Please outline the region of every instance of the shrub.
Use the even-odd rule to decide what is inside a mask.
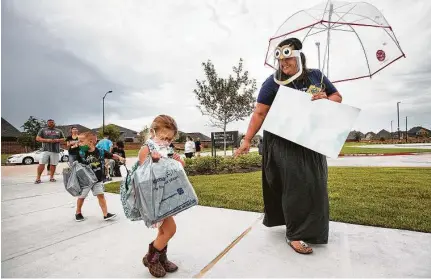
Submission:
[[[231,173],[253,171],[258,170],[261,166],[262,157],[256,153],[249,153],[251,154],[244,155],[237,158],[231,156],[221,157],[223,156],[210,157],[212,156],[199,157],[185,160],[186,165],[185,169],[188,175],[209,174]]]

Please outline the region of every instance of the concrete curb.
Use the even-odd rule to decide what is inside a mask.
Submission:
[[[431,154],[431,152],[413,153],[415,152],[400,152],[396,153],[388,153],[390,154],[384,153],[368,153],[370,154],[365,153],[357,154],[340,154],[337,156],[342,157],[353,157],[372,156],[391,156],[410,155],[416,155]]]

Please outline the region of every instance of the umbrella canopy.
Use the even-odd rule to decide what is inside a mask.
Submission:
[[[277,64],[273,54],[277,45],[286,38],[295,37],[303,42],[303,51],[307,58],[307,68],[319,68],[333,83],[371,77],[405,55],[391,27],[381,12],[371,4],[363,2],[341,2],[329,1],[308,9],[299,11],[291,16],[282,24],[274,35],[270,38],[265,60],[265,65],[277,69]]]

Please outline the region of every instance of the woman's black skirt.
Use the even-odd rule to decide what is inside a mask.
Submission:
[[[262,181],[265,217],[263,223],[266,227],[286,225],[286,235],[289,240],[302,240],[309,243],[320,244],[326,244],[328,240],[329,222],[329,205],[327,187],[327,162],[325,156],[268,132],[264,130],[263,143]]]

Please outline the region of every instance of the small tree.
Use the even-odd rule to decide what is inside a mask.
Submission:
[[[18,139],[18,142],[23,146],[32,150],[34,150],[41,147],[41,143],[36,141],[36,137],[40,129],[46,126],[46,121],[41,119],[38,119],[32,116],[30,116],[28,120],[20,127],[22,127],[24,131]]]
[[[185,133],[181,132],[179,132],[177,138],[177,142],[181,143],[186,142],[186,139],[187,135]]]
[[[252,140],[252,142],[253,146],[257,146],[262,138],[262,136],[260,135],[255,135]]]
[[[361,140],[361,133],[359,132],[355,132],[354,137],[357,142],[360,142]]]
[[[139,134],[139,137],[138,138],[140,143],[144,143],[148,138],[149,131],[149,127],[147,125],[145,126],[144,127]]]
[[[257,88],[255,79],[250,79],[247,71],[243,71],[243,61],[241,58],[237,67],[233,67],[234,74],[225,79],[218,76],[214,66],[209,59],[206,63],[202,63],[206,79],[201,81],[197,80],[197,89],[193,90],[199,103],[198,107],[203,115],[209,116],[211,126],[221,128],[224,133],[224,153],[226,156],[226,129],[228,124],[235,121],[242,120],[253,112],[254,104],[254,99],[253,94]]]
[[[120,137],[121,133],[119,128],[113,124],[108,124],[110,125],[106,125],[104,129],[105,134],[107,134],[108,135],[110,140],[114,142],[118,141]],[[103,138],[103,127],[100,127],[98,131],[98,138]]]

